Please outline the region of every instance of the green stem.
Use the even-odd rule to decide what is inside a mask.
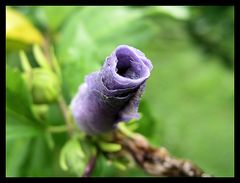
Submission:
[[[68,129],[66,125],[63,125],[59,126],[51,126],[47,128],[47,132],[48,131],[52,133],[60,133],[68,131]]]
[[[69,134],[73,135],[72,134],[74,127],[75,124],[74,124],[71,112],[69,109],[63,96],[60,94],[57,101],[60,109],[61,109],[62,112],[65,120],[66,126],[67,124]],[[54,71],[52,72],[56,72],[57,69],[61,69],[60,68],[57,64],[56,66],[57,63],[55,63],[55,66],[52,62],[52,59],[51,59],[49,51],[50,49],[50,38],[48,33],[46,36],[44,48],[44,53],[49,65],[49,67]]]
[[[69,132],[71,133],[73,129],[74,125],[73,120],[72,122],[72,117],[67,105],[63,97],[63,96],[60,95],[58,99],[58,104],[60,108],[63,113],[63,114],[66,124],[68,127]]]

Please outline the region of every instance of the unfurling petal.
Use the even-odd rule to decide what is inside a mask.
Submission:
[[[125,45],[119,45],[110,56],[106,58],[104,65],[100,71],[89,74],[85,79],[85,83],[81,85],[77,94],[72,101],[71,108],[75,119],[80,129],[90,135],[97,134],[109,131],[115,128],[117,123],[121,121],[128,121],[134,118],[138,118],[138,108],[141,96],[144,91],[146,81],[149,77],[153,67],[150,60],[146,58],[142,52],[132,47]]]

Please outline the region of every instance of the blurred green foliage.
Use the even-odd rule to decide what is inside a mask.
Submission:
[[[32,24],[55,46],[56,56],[62,71],[62,88],[64,96],[68,104],[77,91],[79,86],[84,80],[85,75],[100,68],[106,58],[118,44],[127,44],[142,50],[153,63],[154,68],[148,82],[139,110],[142,114],[137,131],[143,133],[156,146],[165,146],[174,156],[186,159],[190,159],[208,173],[217,176],[234,176],[234,82],[233,76],[234,52],[233,41],[234,37],[233,26],[234,22],[233,7],[225,6],[193,7],[117,7],[80,7],[24,6],[20,7],[16,6],[11,8],[25,15]],[[6,86],[7,100],[6,110],[7,122],[6,152],[7,156],[7,176],[77,176],[60,169],[59,158],[61,149],[67,141],[67,134],[57,134],[52,137],[55,143],[54,149],[50,148],[44,128],[48,125],[59,124],[64,124],[63,116],[56,104],[50,104],[42,122],[37,121],[31,107],[32,101],[20,73],[22,69],[20,65],[18,50],[10,45],[6,54],[6,72],[7,82]],[[127,171],[120,171],[113,168],[101,156],[94,171],[92,176],[148,176],[141,170],[135,167]],[[27,46],[25,50],[30,58],[34,57]],[[34,67],[37,63],[31,63]]]

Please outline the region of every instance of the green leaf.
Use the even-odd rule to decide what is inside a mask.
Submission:
[[[30,94],[26,87],[21,74],[17,69],[6,66],[6,83],[7,81],[6,88],[7,95],[6,104],[6,128],[7,150],[7,176],[22,176],[24,168],[23,167],[28,157],[28,153],[32,147],[30,149],[30,138],[38,136],[43,133],[43,125],[42,127],[35,118],[31,108],[31,101]]]
[[[146,12],[148,15],[155,14],[165,14],[174,18],[178,20],[185,20],[189,19],[190,15],[188,8],[185,6],[154,6],[156,7],[151,7],[147,8]]]
[[[51,30],[51,31],[55,31],[63,24],[66,19],[71,13],[77,9],[77,7],[75,6],[39,6],[36,8],[35,15],[36,19],[43,25],[47,28]]]
[[[95,45],[92,41],[87,32],[79,22],[76,28],[76,22],[70,20],[69,25],[65,29],[64,33],[62,35],[61,39],[58,44],[57,51],[57,57],[60,63],[60,66],[62,70],[63,83],[64,83],[63,89],[65,93],[67,93],[70,99],[76,92],[79,86],[83,81],[84,77],[87,73],[91,72],[100,68],[99,59],[96,59],[97,54],[94,54],[94,49]],[[65,44],[65,49],[64,47],[62,44]]]
[[[44,118],[46,122],[50,125],[63,125],[65,123],[63,114],[62,113],[62,112],[57,104],[51,104],[47,106],[49,107],[48,111],[44,114]]]
[[[32,139],[30,145],[28,155],[28,157],[25,162],[23,168],[22,172],[22,176],[35,177],[39,177],[54,176],[57,169],[55,166],[57,161],[56,162],[57,157],[54,157],[58,155],[57,149],[55,149],[55,152],[50,150],[44,138],[44,132],[42,135],[37,137],[37,138]],[[63,172],[57,172],[60,174]]]
[[[7,122],[6,129],[7,139],[15,139],[22,138],[31,137],[39,135],[44,132],[43,131],[40,125],[39,126],[35,120],[35,122],[28,118],[7,108],[6,114],[7,118],[6,119],[6,124]]]
[[[6,65],[6,107],[15,112],[28,117],[31,119],[34,119],[33,114],[31,107],[31,103],[32,104],[30,92],[28,90],[21,74],[16,68],[12,68]]]
[[[147,100],[143,97],[142,101],[140,102],[139,111],[141,111],[143,115],[142,116],[136,124],[138,125],[137,132],[141,133],[143,135],[151,139],[152,136],[154,136],[156,128],[156,119],[154,118],[153,117],[151,109],[148,105],[150,105]],[[158,128],[158,133],[163,133],[164,129]],[[158,141],[158,144],[161,144],[160,138]],[[159,118],[158,121],[160,122]],[[131,130],[131,127],[130,128]]]
[[[18,68],[19,70],[22,69],[21,61],[19,56],[19,52],[11,52],[13,51],[9,52],[7,50],[6,55],[6,65],[7,65],[14,68]]]
[[[34,115],[31,108],[31,100],[29,91],[27,89],[22,77],[21,73],[16,69],[11,68],[7,66],[6,67],[7,76],[6,81],[7,79],[6,90],[7,95],[6,104],[6,113],[7,119],[6,123],[7,123],[6,127],[7,131],[7,139],[10,139],[24,137],[30,137],[38,135],[42,132],[41,130],[43,129],[39,122],[35,119]]]
[[[17,177],[22,175],[22,168],[26,159],[28,158],[27,156],[30,149],[30,139],[28,138],[21,138],[12,140],[14,139],[8,140],[6,142],[6,176],[9,177]]]
[[[9,176],[32,177],[47,177],[60,176],[58,175],[65,176],[70,176],[61,170],[58,163],[59,149],[61,145],[61,142],[56,143],[54,150],[49,149],[47,142],[45,139],[45,134],[43,133],[37,137],[31,138],[23,138],[11,140],[7,140],[7,156],[9,163],[7,163],[7,169],[9,169]],[[13,173],[17,171],[17,174]],[[21,162],[22,163],[18,163],[18,161]]]

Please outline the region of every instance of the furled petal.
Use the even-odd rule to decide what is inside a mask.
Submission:
[[[146,58],[142,52],[132,47],[125,45],[120,45],[115,50],[106,60],[102,68],[99,72],[95,72],[87,76],[84,84],[81,85],[77,94],[72,101],[71,108],[75,119],[79,125],[80,129],[91,135],[106,132],[115,128],[117,123],[121,121],[128,121],[134,118],[138,118],[138,108],[141,96],[144,90],[146,79],[148,79],[151,71],[153,67],[150,60]]]

